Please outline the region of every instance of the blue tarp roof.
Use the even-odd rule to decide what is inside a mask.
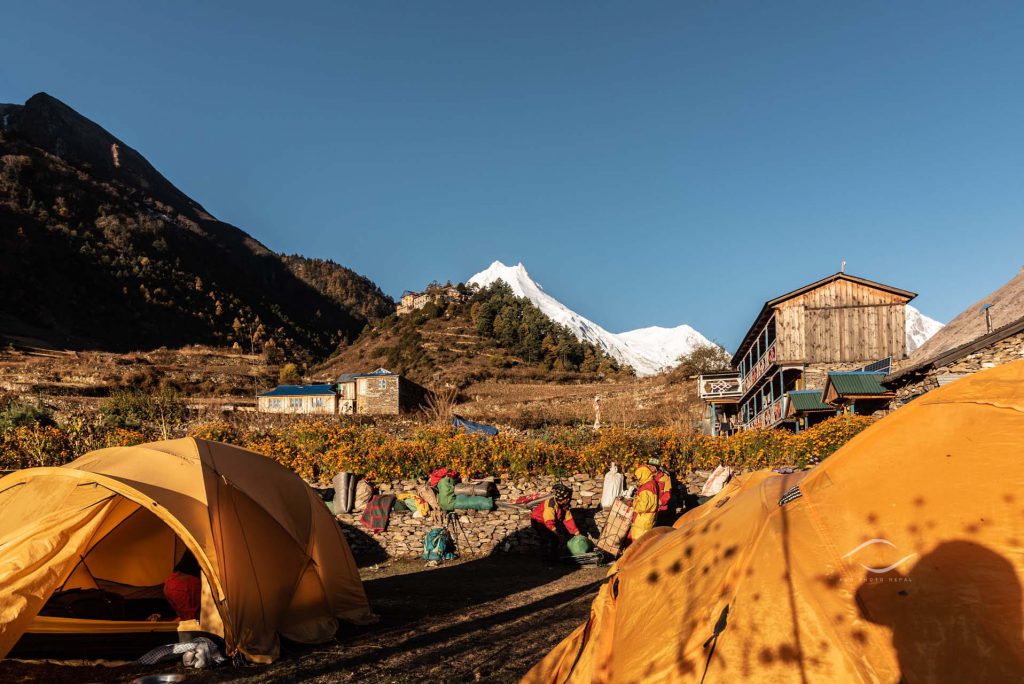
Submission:
[[[452,424],[455,428],[464,430],[468,433],[472,433],[481,434],[489,436],[496,436],[498,433],[498,429],[492,426],[467,420],[459,416],[455,416],[452,420]]]
[[[256,395],[260,397],[275,396],[314,396],[331,395],[335,394],[334,384],[311,384],[309,385],[280,385],[271,390]]]

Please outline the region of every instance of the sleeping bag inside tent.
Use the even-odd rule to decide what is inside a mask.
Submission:
[[[125,657],[137,657],[154,645],[177,642],[179,632],[208,634],[221,639],[229,656],[240,653],[253,662],[267,663],[278,657],[280,636],[303,643],[318,643],[334,638],[340,620],[362,623],[373,618],[352,555],[338,525],[318,496],[296,475],[273,460],[238,447],[190,438],[92,451],[64,467],[25,469],[0,480],[0,656],[59,658],[99,657],[104,648],[123,644]],[[165,598],[164,584],[187,552],[200,574],[196,619],[181,619]]]
[[[1024,360],[971,375],[929,392],[870,426],[813,470],[787,475],[759,472],[739,476],[711,500],[680,518],[672,528],[653,528],[614,565],[592,605],[589,619],[527,673],[524,682],[856,682],[1019,681],[1024,669],[1024,459]]]

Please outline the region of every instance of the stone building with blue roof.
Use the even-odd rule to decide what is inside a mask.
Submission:
[[[307,414],[338,414],[338,394],[334,385],[330,384],[310,384],[308,385],[280,385],[268,391],[257,395],[257,411],[264,413]]]
[[[261,413],[367,415],[396,415],[420,410],[426,401],[427,390],[414,382],[385,368],[366,373],[348,373],[340,375],[334,383],[325,383],[301,385],[281,385],[271,390],[257,395],[257,410]]]

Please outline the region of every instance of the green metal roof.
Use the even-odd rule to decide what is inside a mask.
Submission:
[[[822,394],[820,390],[795,390],[788,393],[790,404],[794,411],[811,411],[834,410],[836,408],[822,401]]]
[[[829,372],[827,381],[832,385],[839,396],[854,395],[884,395],[892,392],[881,384],[886,374],[882,373],[855,372]]]

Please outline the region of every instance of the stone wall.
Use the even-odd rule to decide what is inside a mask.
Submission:
[[[356,413],[364,415],[397,415],[399,411],[399,376],[373,376],[375,377],[359,378],[357,382],[357,388]]]
[[[1006,338],[985,348],[960,358],[943,366],[930,369],[922,377],[918,377],[909,383],[897,388],[894,406],[899,406],[914,398],[939,386],[938,377],[949,374],[970,374],[983,369],[993,367],[1016,360],[1024,359],[1024,331]]]
[[[807,364],[804,368],[804,389],[815,389],[820,390],[824,389],[829,372],[843,372],[856,370],[863,367],[871,361],[861,361],[857,362],[845,362],[825,363]]]
[[[491,511],[459,511],[456,544],[462,557],[484,556],[496,553],[530,553],[538,548],[540,541],[530,526],[530,511],[500,507]],[[363,565],[391,559],[420,557],[425,534],[436,525],[428,518],[414,518],[411,511],[394,510],[386,532],[375,534],[359,523],[360,512],[341,514],[337,517],[357,559]],[[598,537],[607,517],[607,512],[599,510],[603,479],[580,475],[562,478],[548,477],[521,478],[498,482],[499,502],[511,502],[521,496],[549,493],[556,482],[570,486],[573,493],[571,506],[574,519],[582,532],[594,538]],[[681,501],[685,492],[698,493],[711,472],[698,471],[688,475],[677,491],[677,499]],[[377,487],[381,494],[414,491],[418,483],[410,480],[384,483]]]
[[[530,512],[499,508],[492,511],[459,511],[454,535],[457,549],[461,557],[477,557],[500,553],[519,553],[535,551],[539,546],[539,539],[530,526]],[[424,537],[435,524],[428,518],[414,518],[412,512],[395,510],[392,514],[387,531],[375,535],[358,522],[359,514],[341,514],[337,517],[357,559],[362,563],[398,558],[418,558],[422,555]],[[581,530],[596,539],[605,520],[606,513],[589,509],[573,509],[573,516]]]

